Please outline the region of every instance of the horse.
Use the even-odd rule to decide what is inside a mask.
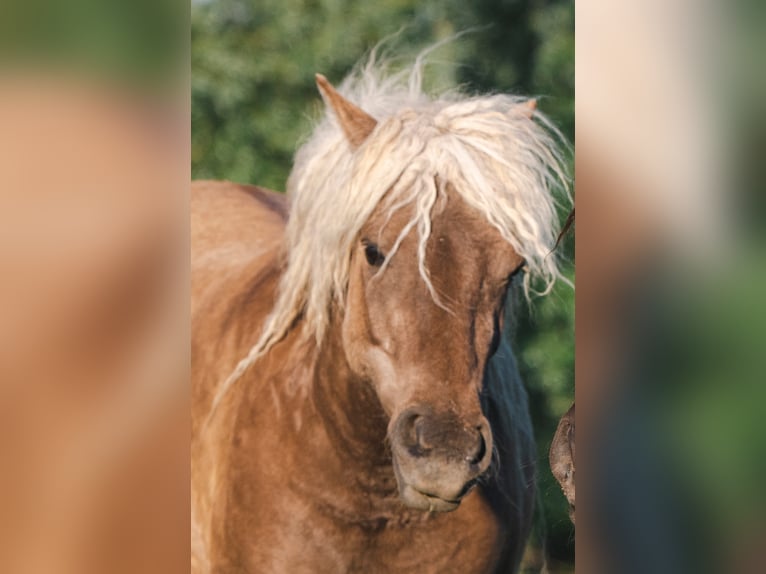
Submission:
[[[515,303],[547,291],[561,277],[553,250],[558,191],[569,197],[558,132],[537,109],[535,100],[506,95],[427,94],[422,90],[421,63],[395,74],[373,61],[354,70],[337,90],[322,74],[315,77],[326,113],[296,154],[285,195],[250,185],[210,181],[192,184],[192,571],[199,573],[270,572],[440,572],[483,573],[516,571],[531,525],[535,502],[536,451],[526,395],[509,342]]]

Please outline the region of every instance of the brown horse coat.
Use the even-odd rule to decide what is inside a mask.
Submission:
[[[534,493],[534,448],[524,392],[505,338],[485,370],[482,406],[492,428],[494,448],[492,466],[453,512],[431,512],[408,508],[401,502],[386,436],[389,419],[374,391],[352,376],[344,356],[338,325],[332,326],[321,346],[298,338],[299,324],[256,363],[228,393],[205,429],[215,390],[250,348],[272,306],[284,261],[282,237],[289,210],[285,197],[259,188],[229,183],[201,182],[192,187],[192,536],[193,572],[307,572],[511,572],[517,567],[531,522]]]
[[[575,522],[575,455],[576,451],[575,444],[575,404],[573,403],[569,410],[561,417],[549,450],[549,463],[553,474],[560,486],[569,504],[570,516],[573,523]]]

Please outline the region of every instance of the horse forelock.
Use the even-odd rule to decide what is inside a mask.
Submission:
[[[434,96],[424,94],[420,82],[422,59],[406,73],[389,74],[372,59],[345,79],[339,90],[378,121],[376,128],[357,149],[352,148],[332,113],[325,113],[308,140],[297,153],[287,188],[291,209],[286,232],[287,268],[281,280],[277,301],[256,344],[219,390],[220,396],[247,368],[285,335],[300,314],[305,334],[320,343],[329,325],[332,303],[342,307],[349,278],[350,257],[359,233],[379,204],[392,211],[410,205],[414,214],[399,238],[412,231],[419,233],[419,272],[438,304],[425,264],[425,250],[430,234],[433,208],[440,194],[447,194],[447,186],[485,217],[526,261],[525,293],[547,293],[560,276],[555,255],[557,191],[564,202],[571,202],[565,165],[559,143],[564,140],[554,126],[521,97],[505,95],[465,96],[453,91]],[[533,283],[542,285],[541,291],[533,291]],[[393,257],[398,241],[387,259]]]

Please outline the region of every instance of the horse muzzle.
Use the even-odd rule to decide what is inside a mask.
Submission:
[[[482,415],[472,424],[468,424],[453,413],[436,414],[423,407],[412,407],[402,412],[393,425],[391,435],[393,462],[401,500],[409,507],[422,510],[445,512],[455,510],[464,496],[472,489],[478,478],[490,466],[492,451],[492,437],[488,421]]]

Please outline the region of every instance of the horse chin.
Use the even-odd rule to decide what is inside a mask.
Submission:
[[[404,505],[412,509],[433,512],[448,512],[456,510],[465,496],[476,486],[476,480],[469,480],[466,484],[459,478],[453,476],[453,480],[449,480],[449,469],[442,469],[437,480],[435,481],[423,476],[416,468],[403,469],[398,458],[394,455],[393,466],[398,488],[400,499]]]
[[[460,504],[460,499],[454,500],[444,499],[436,495],[421,491],[416,488],[406,484],[404,484],[399,487],[400,498],[404,504],[410,508],[420,510],[432,512],[448,512],[456,510]]]

